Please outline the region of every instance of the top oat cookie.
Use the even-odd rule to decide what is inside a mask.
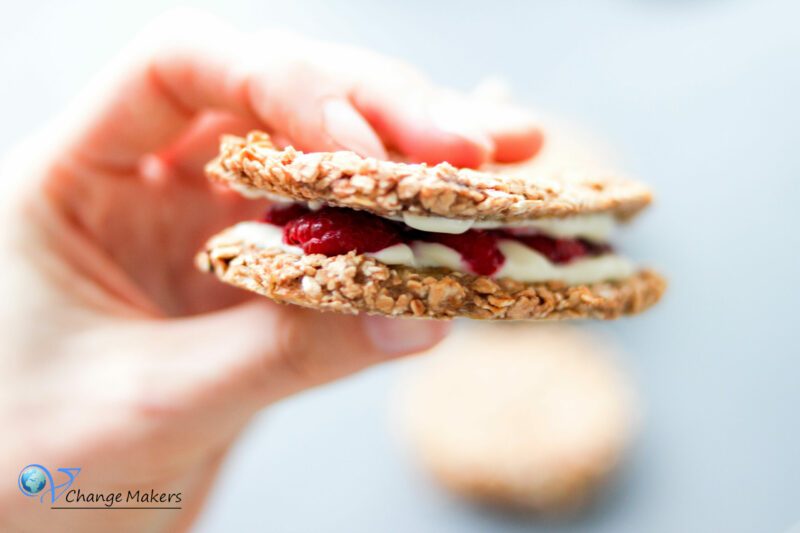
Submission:
[[[245,137],[223,136],[219,155],[205,167],[210,178],[240,188],[250,188],[303,201],[320,201],[328,204],[365,210],[381,216],[396,216],[402,213],[483,220],[510,221],[611,211],[620,219],[628,219],[651,202],[651,194],[644,185],[611,175],[583,170],[565,170],[564,166],[539,163],[539,157],[521,164],[487,166],[479,170],[458,169],[445,162],[434,166],[375,160],[345,151],[338,152],[302,153],[290,147],[283,150],[275,148],[266,132],[253,131]]]

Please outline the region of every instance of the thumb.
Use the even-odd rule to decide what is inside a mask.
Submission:
[[[193,392],[192,397],[212,396],[220,400],[252,403],[257,408],[299,391],[345,376],[371,365],[405,355],[429,349],[444,338],[450,327],[448,322],[389,318],[362,315],[353,316],[324,313],[293,306],[282,306],[268,302],[254,301],[215,313],[160,323],[156,333],[163,357],[159,357],[163,366],[165,358],[180,367],[180,372],[170,372],[173,378],[177,376],[184,388],[189,387]]]

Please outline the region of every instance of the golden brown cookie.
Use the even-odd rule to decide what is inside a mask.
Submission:
[[[353,253],[331,257],[318,254],[298,255],[254,246],[224,232],[208,242],[206,250],[197,255],[198,269],[215,274],[224,282],[268,297],[278,302],[346,313],[364,312],[391,316],[445,319],[457,317],[500,320],[587,318],[610,319],[643,311],[658,301],[665,288],[665,280],[647,269],[621,281],[569,286],[562,282],[524,283],[509,279],[495,279],[442,269],[418,269],[384,264],[370,257]]]
[[[617,465],[630,438],[634,411],[629,386],[613,362],[613,352],[601,338],[565,326],[543,325],[532,327],[504,324],[474,324],[459,330],[420,362],[402,383],[397,397],[403,432],[415,455],[436,480],[449,489],[473,501],[538,511],[565,510],[582,504]]]
[[[352,152],[302,153],[290,147],[283,150],[275,148],[267,134],[255,131],[246,137],[226,136],[222,139],[220,155],[206,166],[206,171],[211,179],[230,185],[245,194],[257,196],[261,192],[290,198],[364,210],[383,216],[395,216],[405,213],[508,222],[534,218],[555,217],[610,211],[622,219],[630,218],[652,201],[650,191],[641,184],[607,173],[566,165],[538,165],[539,157],[518,165],[492,165],[480,170],[458,169],[446,163],[432,166],[363,158]]]

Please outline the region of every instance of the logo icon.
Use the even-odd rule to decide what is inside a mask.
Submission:
[[[19,476],[19,489],[27,496],[35,496],[41,492],[47,484],[47,474],[44,474],[46,470],[38,465],[29,465],[22,470]]]
[[[58,484],[55,483],[53,476],[47,468],[39,464],[30,464],[22,469],[19,475],[18,482],[19,489],[25,496],[30,497],[39,496],[40,503],[45,502],[45,496],[49,494],[50,499],[50,503],[55,503],[56,500],[70,488],[81,469],[79,468],[60,468],[56,471],[66,475],[69,478]]]

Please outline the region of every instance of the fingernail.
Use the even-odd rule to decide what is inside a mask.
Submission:
[[[529,159],[539,152],[544,142],[544,135],[539,123],[530,112],[508,105],[483,104],[481,113],[482,123],[485,129],[493,138],[495,145],[494,159],[498,162],[508,163],[521,161]]]
[[[325,131],[335,144],[346,150],[350,150],[360,155],[384,159],[388,158],[380,140],[364,118],[348,103],[339,99],[330,99],[323,105],[323,118]]]
[[[507,132],[511,133],[530,130],[535,128],[541,123],[532,112],[511,105],[501,104],[483,103],[480,107],[481,123],[490,133]]]
[[[442,321],[398,319],[375,316],[368,316],[364,318],[365,331],[372,344],[379,350],[388,356],[397,356],[421,351],[430,348],[445,337],[450,328],[450,323]]]
[[[440,100],[431,104],[429,111],[432,121],[437,128],[445,132],[457,135],[468,140],[481,147],[489,154],[493,149],[493,144],[491,139],[481,126],[475,111],[462,98],[455,97]]]

